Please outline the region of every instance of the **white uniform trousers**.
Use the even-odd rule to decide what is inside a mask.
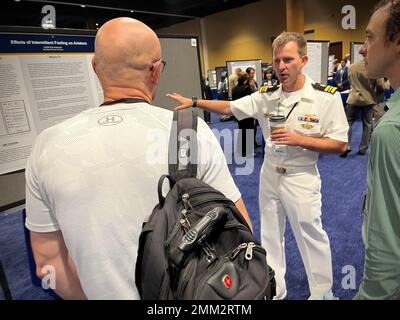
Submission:
[[[310,292],[310,299],[323,299],[326,293],[330,294],[333,283],[331,253],[329,239],[322,227],[321,218],[321,195],[320,190],[321,182],[318,170],[315,166],[304,168],[287,170],[287,173],[278,173],[276,167],[266,161],[261,168],[259,198],[260,208],[261,236],[262,244],[267,251],[268,264],[274,269],[277,286],[277,292],[276,299],[284,299],[286,294],[285,274],[286,270],[285,249],[285,216],[287,216],[300,252],[307,275]]]

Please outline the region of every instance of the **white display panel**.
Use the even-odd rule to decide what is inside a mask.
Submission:
[[[210,88],[217,88],[217,78],[216,71],[214,70],[208,70],[207,75]]]
[[[329,42],[325,41],[307,41],[307,53],[309,60],[305,67],[303,68],[303,72],[309,76],[316,82],[321,83],[326,83],[328,78],[329,50]]]
[[[364,58],[359,52],[360,49],[362,48],[363,44],[362,42],[351,42],[350,46],[351,58],[351,63],[355,63],[356,62],[364,59]]]
[[[228,77],[238,68],[239,68],[244,72],[249,67],[251,67],[255,69],[255,75],[254,80],[257,82],[258,86],[261,86],[262,78],[262,72],[261,59],[257,59],[253,60],[239,60],[227,61],[226,63],[227,67]]]
[[[329,55],[328,64],[328,77],[331,77],[333,74],[334,67],[334,63],[335,55]]]
[[[0,169],[0,174],[24,169],[26,161],[36,137],[43,130],[93,106],[99,105],[102,98],[102,91],[91,65],[94,36],[53,35],[31,34],[0,34]]]

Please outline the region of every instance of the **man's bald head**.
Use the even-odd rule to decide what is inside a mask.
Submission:
[[[116,18],[105,23],[99,30],[96,36],[95,45],[95,55],[94,60],[96,72],[102,85],[119,85],[123,86],[133,79],[146,81],[146,77],[145,70],[149,71],[150,65],[161,58],[161,49],[159,40],[155,32],[142,22],[131,18]]]

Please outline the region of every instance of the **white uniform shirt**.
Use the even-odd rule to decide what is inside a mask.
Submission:
[[[159,177],[168,172],[168,144],[173,112],[142,103],[119,104],[90,109],[41,133],[37,139],[26,168],[26,207],[27,211],[26,228],[38,232],[49,232],[61,230],[67,247],[76,265],[83,290],[89,299],[140,299],[135,284],[135,268],[138,245],[138,239],[143,223],[158,202],[157,185]],[[198,177],[236,202],[241,196],[235,185],[227,167],[224,155],[216,138],[205,123],[199,118],[198,125]]]
[[[307,75],[304,86],[301,90],[288,94],[283,92],[281,87],[275,91],[263,93],[257,92],[237,100],[229,102],[233,115],[240,120],[249,117],[253,117],[259,121],[266,143],[265,151],[266,155],[266,159],[275,165],[294,166],[310,166],[315,164],[318,158],[319,153],[296,146],[276,146],[270,139],[270,133],[269,116],[278,114],[287,116],[293,106],[298,102],[297,106],[293,110],[286,122],[286,128],[303,135],[315,137],[327,137],[339,141],[348,142],[348,123],[346,118],[342,101],[339,93],[332,94],[314,89],[312,86],[313,81]]]

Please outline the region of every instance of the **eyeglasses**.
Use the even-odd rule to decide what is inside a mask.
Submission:
[[[152,71],[160,64],[162,64],[161,71],[162,72],[163,72],[166,64],[166,61],[162,60],[162,58],[161,58],[155,62],[152,63],[150,67],[150,71]]]

